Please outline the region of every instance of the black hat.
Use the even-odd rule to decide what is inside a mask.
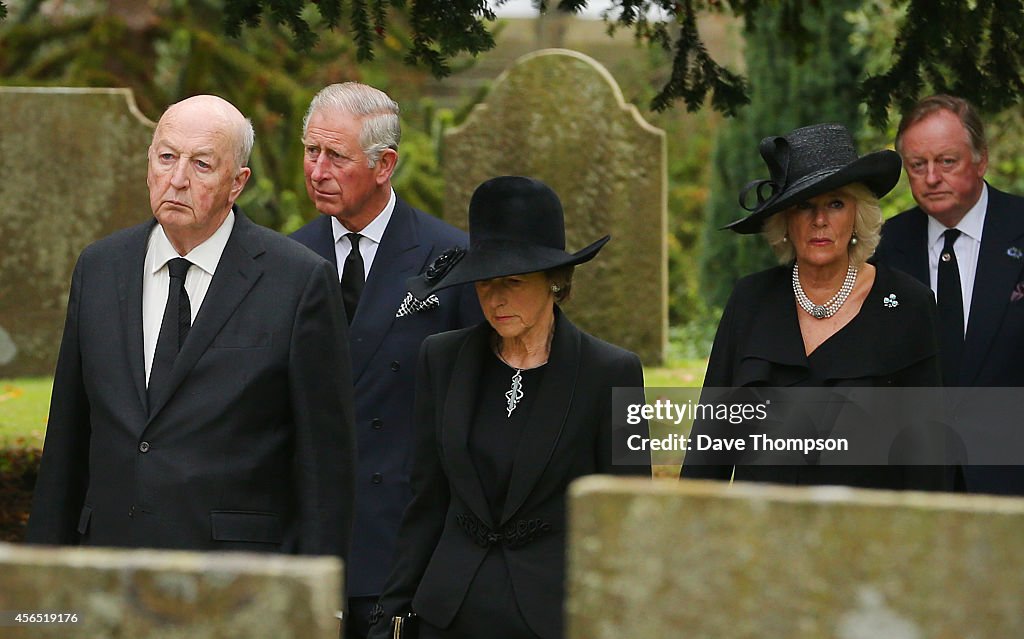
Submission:
[[[760,142],[759,151],[769,169],[771,178],[749,182],[740,193],[739,204],[751,214],[724,227],[742,234],[760,233],[764,222],[771,215],[810,198],[856,182],[862,183],[880,199],[898,183],[902,160],[894,150],[882,150],[858,158],[852,137],[842,124],[819,124],[796,129],[785,136],[766,137]],[[748,193],[753,190],[757,198],[756,206],[748,206],[746,202]],[[767,186],[771,191],[766,195],[762,190]]]
[[[592,259],[611,237],[606,236],[572,255],[565,251],[565,232],[563,211],[559,198],[551,188],[537,179],[514,176],[501,176],[485,181],[474,191],[469,207],[469,249],[454,248],[444,252],[419,276],[411,278],[406,282],[414,296],[422,300],[438,290],[469,282],[540,271],[583,263]]]

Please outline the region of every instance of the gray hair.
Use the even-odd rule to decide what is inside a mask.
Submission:
[[[244,118],[239,124],[235,133],[236,142],[234,151],[235,155],[236,169],[240,169],[248,165],[255,140],[255,135],[252,121],[248,118]]]
[[[858,243],[849,245],[848,250],[851,263],[859,267],[873,254],[880,240],[883,218],[878,198],[865,186],[858,182],[840,187],[837,191],[846,195],[854,200],[856,208],[854,224],[854,233]],[[787,209],[771,216],[765,221],[762,232],[781,263],[791,262],[796,256],[792,243],[787,240]]]
[[[390,148],[397,152],[401,136],[399,113],[399,105],[384,92],[371,86],[354,82],[327,85],[312,100],[303,121],[303,138],[307,134],[309,118],[318,111],[329,109],[362,118],[362,128],[359,142],[368,160],[369,169],[375,167],[383,152]]]
[[[906,129],[933,114],[943,110],[948,111],[957,116],[966,131],[974,162],[979,163],[988,149],[983,123],[977,111],[970,102],[960,97],[944,94],[938,94],[923,99],[916,103],[900,120],[895,142],[896,150],[902,154],[902,138]]]

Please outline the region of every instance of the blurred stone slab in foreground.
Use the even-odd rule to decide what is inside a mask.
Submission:
[[[901,493],[832,487],[799,488],[749,484],[627,480],[592,477],[579,480],[571,488],[567,623],[571,639],[612,639],[650,637],[921,639],[936,637],[1023,637],[1024,628],[1024,499],[925,493]]]

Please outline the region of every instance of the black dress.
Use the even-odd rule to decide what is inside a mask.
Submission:
[[[546,366],[526,370],[512,368],[494,355],[484,359],[478,397],[468,443],[469,453],[494,520],[499,520],[504,507],[512,473],[515,454],[520,444],[521,436],[543,380]],[[474,639],[480,637],[499,639],[532,639],[537,637],[524,620],[509,576],[502,545],[489,547],[487,554],[473,578],[465,599],[450,626],[443,630],[421,621],[421,639]],[[521,393],[512,411],[508,410],[514,377],[518,374]]]
[[[724,311],[714,343],[704,384],[705,388],[878,386],[901,387],[942,386],[938,361],[937,316],[932,291],[903,273],[878,265],[874,282],[857,315],[810,354],[806,356],[791,285],[792,265],[776,267],[739,280]],[[749,481],[760,481],[798,485],[834,484],[868,488],[942,490],[954,490],[955,470],[924,466],[823,466],[719,465],[696,463],[706,453],[690,450],[681,470],[681,477]],[[713,432],[717,426],[711,421],[695,421],[690,436]]]

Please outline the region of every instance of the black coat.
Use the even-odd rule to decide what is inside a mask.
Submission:
[[[931,291],[904,274],[882,266],[877,268],[875,280],[857,316],[808,357],[805,353],[791,282],[791,265],[776,267],[739,280],[724,310],[715,338],[704,383],[705,388],[820,386],[861,386],[928,387],[941,385],[941,375],[938,364],[937,313]],[[855,466],[740,466],[735,467],[735,479],[795,484],[837,484],[881,488],[953,488],[953,475],[926,467]],[[692,450],[687,453],[681,473],[682,478],[729,479],[733,474],[733,466],[708,464],[708,453]],[[714,421],[698,420],[694,424],[690,435],[713,434],[720,428]],[[885,298],[893,294],[899,305],[886,306]]]
[[[988,202],[969,313],[961,363],[956,385],[962,387],[1024,387],[1024,251],[1024,199],[998,190],[988,185]],[[876,253],[876,261],[908,273],[926,286],[930,285],[927,239],[928,217],[918,206],[892,218],[882,227],[882,239]],[[970,466],[965,468],[968,491],[1024,495],[1024,471],[1019,467],[982,467]]]
[[[352,552],[346,564],[346,596],[379,596],[392,563],[401,516],[410,499],[409,477],[412,458],[412,431],[416,360],[422,340],[429,335],[476,324],[483,319],[473,285],[454,287],[437,293],[438,305],[397,318],[397,313],[407,294],[406,279],[422,272],[442,251],[467,244],[467,234],[415,208],[398,198],[391,218],[381,240],[349,330],[353,376],[358,447],[354,525],[352,535]],[[337,266],[331,217],[322,214],[291,236]]]
[[[446,627],[458,612],[477,569],[489,550],[465,528],[467,518],[491,531],[503,532],[542,523],[545,530],[535,536],[514,535],[519,547],[501,546],[521,613],[533,631],[545,638],[561,636],[565,549],[566,489],[572,480],[592,473],[636,473],[638,468],[612,464],[612,387],[631,387],[632,401],[643,401],[643,372],[637,355],[581,332],[556,309],[556,328],[542,385],[515,457],[510,484],[500,521],[494,521],[467,447],[483,359],[490,356],[491,328],[488,324],[434,336],[424,341],[417,377],[416,423],[417,437],[412,481],[414,497],[404,516],[399,535],[399,556],[381,599],[385,616],[370,635],[378,639],[386,636],[387,619],[411,609],[437,627]],[[646,436],[646,421],[635,428]]]
[[[56,370],[44,449],[28,530],[28,541],[37,543],[217,550],[227,549],[344,555],[351,523],[354,460],[353,406],[344,310],[331,265],[281,235],[256,225],[236,210],[235,222],[208,291],[170,375],[168,387],[149,405],[144,370],[142,303],[144,260],[153,220],[106,237],[83,250],[73,276],[64,333]]]

